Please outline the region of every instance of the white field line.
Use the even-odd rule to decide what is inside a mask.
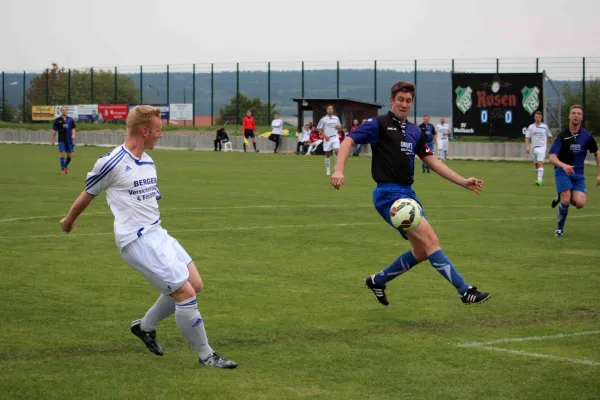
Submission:
[[[579,359],[567,357],[557,356],[547,354],[530,352],[518,350],[502,348],[491,346],[492,344],[509,343],[532,341],[538,341],[591,335],[599,335],[600,331],[589,331],[585,332],[564,334],[560,334],[548,336],[538,336],[519,338],[507,338],[483,342],[469,342],[457,345],[456,347],[465,348],[472,348],[482,350],[503,352],[511,354],[533,357],[550,359],[558,361],[563,361],[571,363],[592,366],[600,366],[600,362]]]
[[[212,206],[200,207],[178,208],[161,208],[160,212],[177,211],[188,211],[192,212],[216,210],[258,209],[280,209],[313,208],[321,208],[344,209],[349,205],[296,205],[266,205],[244,206]],[[429,206],[425,209],[436,209],[440,208],[461,209],[486,208],[512,208],[516,206],[512,205],[449,205],[445,206],[440,205],[436,206]],[[44,216],[15,217],[0,219],[0,223],[24,221],[62,218],[65,214],[60,215]],[[113,213],[109,211],[103,212],[86,212],[83,216],[109,215]],[[352,205],[351,208],[374,208],[374,205]],[[520,209],[538,209],[542,206],[519,206]]]
[[[262,230],[285,229],[329,228],[336,227],[347,227],[377,225],[384,225],[383,221],[379,222],[349,223],[314,224],[294,225],[270,225],[239,227],[209,228],[181,229],[182,230],[168,230],[172,233],[205,232],[236,231]],[[526,218],[522,217],[508,218],[466,218],[446,220],[431,220],[432,224],[443,223],[458,223],[468,221],[482,222],[487,221],[534,220],[539,220],[556,219],[556,216],[549,216],[545,217],[534,217]],[[63,233],[59,234],[37,235],[9,236],[0,236],[0,240],[39,238],[52,238],[59,237],[64,238],[66,234]],[[96,236],[113,235],[113,232],[100,232],[96,233],[69,234],[70,237]],[[585,218],[600,217],[600,213],[593,215],[589,215],[573,216],[568,218]]]

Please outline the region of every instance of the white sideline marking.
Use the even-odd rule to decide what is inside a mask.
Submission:
[[[296,204],[292,205],[267,205],[245,206],[211,206],[201,207],[179,208],[161,208],[160,212],[169,211],[200,211],[204,210],[235,209],[270,209],[277,208],[281,209],[298,208],[333,208],[342,209],[349,205],[303,205]],[[426,207],[427,209],[448,208],[466,209],[479,208],[511,208],[515,205],[473,205],[437,206],[435,205]],[[0,223],[7,222],[12,222],[34,220],[51,219],[55,218],[60,219],[66,214],[61,215],[45,216],[16,217],[12,218],[0,219]],[[91,216],[92,215],[106,215],[113,214],[109,211],[104,212],[87,212],[83,215]],[[352,208],[374,208],[374,205],[352,205]],[[521,209],[538,209],[542,206],[517,206]]]
[[[539,336],[519,338],[507,338],[489,341],[483,342],[468,342],[457,346],[460,347],[464,347],[483,346],[492,344],[505,343],[515,342],[532,341],[538,341],[552,339],[558,339],[567,337],[571,337],[593,335],[599,335],[600,331],[588,331],[586,332],[571,333],[565,334],[560,334],[548,336]]]
[[[564,361],[576,364],[579,364],[591,366],[600,366],[600,362],[579,359],[552,355],[547,354],[530,352],[518,350],[502,348],[491,346],[491,344],[520,342],[531,341],[539,341],[551,339],[558,339],[562,338],[592,335],[596,335],[600,334],[600,331],[586,331],[588,332],[583,332],[567,334],[560,334],[548,336],[539,336],[519,338],[508,338],[495,340],[484,342],[469,342],[457,345],[456,347],[465,348],[472,348],[491,351],[496,351],[519,355],[541,358],[545,358],[560,361]]]
[[[238,231],[280,229],[297,229],[308,228],[331,227],[349,227],[358,226],[379,225],[383,224],[383,220],[379,222],[349,223],[316,224],[294,225],[272,225],[260,226],[238,227],[212,228],[202,228],[175,230],[168,230],[172,233],[205,232],[234,231]],[[547,217],[536,217],[524,218],[520,217],[510,218],[480,218],[444,220],[432,220],[432,224],[440,223],[473,221],[477,222],[490,221],[528,220],[535,220],[556,219],[556,216],[549,216]],[[65,237],[65,233],[60,234],[38,235],[14,236],[1,236],[0,240],[39,238],[44,238]],[[94,236],[113,235],[113,232],[102,232],[100,233],[92,233],[72,234],[68,235],[72,237],[89,236]],[[573,216],[569,218],[583,218],[600,217],[600,213],[593,215],[589,215]]]

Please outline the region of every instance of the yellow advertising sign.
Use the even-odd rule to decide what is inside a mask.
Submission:
[[[49,106],[43,105],[45,106],[32,106],[32,121],[53,121],[55,118],[54,112],[55,114],[54,106]]]

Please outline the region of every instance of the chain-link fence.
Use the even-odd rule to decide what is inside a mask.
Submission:
[[[362,61],[334,61],[190,64],[186,65],[99,67],[68,69],[55,66],[43,71],[1,72],[0,117],[1,121],[28,122],[37,119],[32,114],[32,106],[115,104],[153,104],[158,105],[185,104],[192,109],[189,120],[174,122],[191,125],[240,124],[247,110],[251,109],[258,123],[268,124],[274,111],[280,112],[283,117],[294,118],[298,110],[292,98],[315,98],[336,99],[345,98],[387,105],[390,85],[399,80],[415,81],[418,93],[412,112],[415,119],[420,115],[451,115],[452,105],[451,72],[495,73],[516,72],[545,72],[545,118],[552,127],[564,126],[568,121],[568,106],[580,102],[586,109],[586,121],[600,121],[600,58],[469,59],[454,59]],[[592,130],[599,130],[600,126],[592,126]]]

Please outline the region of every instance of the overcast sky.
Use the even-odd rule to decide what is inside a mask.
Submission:
[[[0,71],[42,70],[54,62],[69,68],[195,63],[278,61],[395,60],[457,58],[600,56],[600,0],[504,0],[500,1],[468,0],[374,0],[368,1],[340,0],[216,0],[102,0],[98,1],[72,0],[0,0]]]

